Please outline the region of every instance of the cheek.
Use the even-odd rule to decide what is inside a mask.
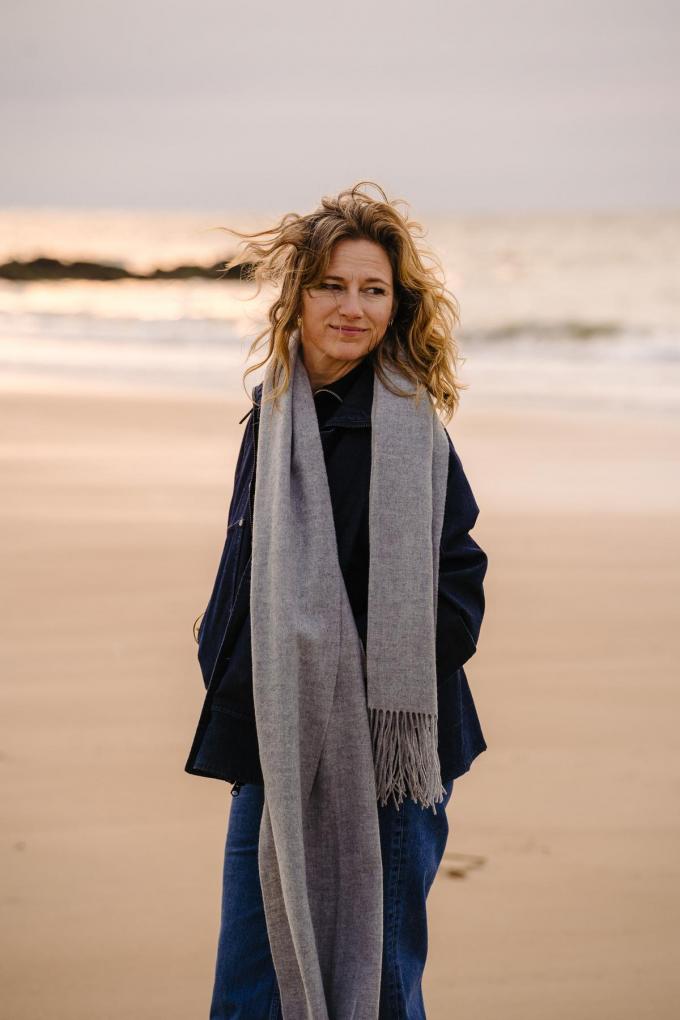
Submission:
[[[320,310],[315,303],[313,299],[307,299],[303,302],[302,311],[303,318],[310,322],[319,320],[320,316]]]
[[[302,308],[302,326],[305,331],[308,339],[321,338],[326,332],[326,320],[322,308],[321,310],[313,305]]]
[[[302,317],[303,323],[309,326],[313,320],[313,313],[309,306],[305,303],[302,308]]]

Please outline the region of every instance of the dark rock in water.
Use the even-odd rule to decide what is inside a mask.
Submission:
[[[225,266],[228,260],[226,259],[209,267],[197,265],[181,265],[171,269],[156,269],[148,275],[136,275],[136,279],[180,279],[199,278],[219,280],[246,279],[252,267],[246,263],[226,271]]]
[[[131,275],[125,268],[118,266],[80,261],[71,263],[64,263],[56,259],[44,257],[40,257],[28,262],[22,262],[14,260],[0,266],[0,278],[17,282],[41,280],[58,280],[69,279],[92,280],[102,280],[107,281],[127,278]]]
[[[220,280],[247,279],[253,267],[248,262],[225,271],[226,259],[210,266],[192,265],[181,265],[171,269],[162,269],[158,268],[147,274],[133,272],[121,265],[85,261],[65,262],[53,258],[39,257],[25,262],[13,260],[0,265],[0,279],[16,282],[75,280],[100,281],[107,282],[125,279],[146,280],[163,280],[199,278],[220,281]]]

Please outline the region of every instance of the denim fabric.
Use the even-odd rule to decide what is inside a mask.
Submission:
[[[426,899],[445,851],[449,828],[446,807],[452,795],[454,779],[445,783],[446,795],[434,814],[407,798],[398,811],[392,802],[378,807],[383,873],[383,955],[379,1020],[426,1020],[421,985],[428,949]],[[220,929],[210,1020],[283,1020],[277,983],[269,945],[258,870],[258,838],[264,799],[264,786],[246,783],[232,801],[225,848]]]

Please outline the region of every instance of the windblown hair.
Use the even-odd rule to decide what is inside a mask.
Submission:
[[[336,195],[324,197],[316,211],[303,215],[288,213],[270,229],[247,233],[227,228],[228,232],[242,239],[242,251],[226,264],[226,271],[243,265],[242,277],[257,283],[256,298],[264,284],[274,284],[280,292],[268,310],[269,326],[256,336],[250,347],[249,357],[266,344],[266,357],[246,369],[243,379],[275,358],[277,383],[271,395],[274,400],[288,388],[291,374],[288,339],[302,313],[302,290],[320,283],[327,271],[334,245],[342,239],[368,239],[382,246],[391,262],[397,308],[392,323],[372,354],[376,374],[393,393],[382,367],[389,364],[412,383],[418,396],[424,387],[431,394],[434,406],[448,424],[458,405],[460,390],[468,386],[456,378],[456,366],[461,359],[453,332],[459,323],[459,304],[445,286],[443,268],[434,254],[416,242],[426,235],[421,225],[400,212],[398,205],[407,205],[400,199],[390,201],[381,187],[370,181],[362,181]],[[377,189],[380,198],[373,198],[363,190],[365,185]]]

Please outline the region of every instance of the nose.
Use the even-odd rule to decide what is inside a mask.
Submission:
[[[339,301],[339,309],[342,315],[350,320],[363,317],[363,311],[359,297],[358,290],[355,291],[348,288],[340,295],[338,295]]]

